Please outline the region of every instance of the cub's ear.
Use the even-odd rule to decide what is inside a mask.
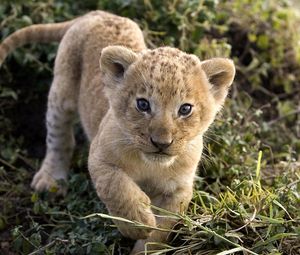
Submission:
[[[129,66],[137,59],[137,54],[135,53],[131,50],[125,47],[121,46],[108,46],[102,50],[100,60],[100,69],[103,74],[111,81],[109,82],[115,82],[117,83],[121,81],[124,77],[124,75]]]
[[[215,58],[201,62],[201,66],[207,77],[209,82],[211,85],[211,92],[212,92],[217,104],[221,106],[223,104],[228,93],[228,91],[233,81],[235,74],[235,67],[233,61],[229,59],[223,58]]]

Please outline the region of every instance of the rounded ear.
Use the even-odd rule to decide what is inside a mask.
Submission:
[[[113,82],[121,82],[124,77],[124,75],[129,66],[137,59],[137,54],[135,53],[131,50],[130,49],[123,46],[108,46],[102,50],[100,60],[100,69],[103,74],[109,79]]]
[[[212,92],[215,99],[218,104],[222,105],[228,93],[228,91],[234,79],[235,73],[235,67],[233,61],[229,59],[223,58],[214,58],[201,62],[201,66],[206,75],[208,80],[211,85],[211,92]]]

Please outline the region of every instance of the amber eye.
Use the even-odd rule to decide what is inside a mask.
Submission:
[[[138,110],[142,112],[150,112],[151,110],[151,109],[149,101],[145,100],[147,99],[142,98],[141,99],[137,99],[136,103],[137,107]]]
[[[187,116],[191,113],[192,109],[192,105],[187,103],[182,105],[181,105],[178,112],[179,116]]]

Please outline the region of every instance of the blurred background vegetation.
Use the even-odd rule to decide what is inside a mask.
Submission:
[[[182,224],[172,245],[183,249],[174,248],[170,253],[187,254],[188,249],[192,254],[214,254],[234,248],[242,250],[241,245],[259,254],[300,254],[300,183],[300,167],[297,163],[300,159],[300,13],[293,2],[286,0],[241,0],[237,1],[197,0],[169,0],[165,1],[151,0],[97,0],[75,1],[68,0],[26,1],[16,1],[2,0],[0,6],[0,35],[2,39],[18,29],[32,24],[65,21],[96,9],[106,10],[132,19],[140,25],[144,32],[147,43],[150,48],[166,45],[177,47],[205,59],[216,56],[233,58],[237,68],[237,74],[231,94],[222,113],[206,136],[206,148],[203,161],[200,165],[199,178],[196,182],[194,201],[186,218],[181,218]],[[74,157],[68,195],[63,199],[54,198],[51,193],[39,195],[29,190],[30,179],[38,168],[45,151],[45,117],[47,93],[52,80],[52,69],[57,47],[56,43],[47,45],[29,45],[12,52],[0,70],[0,254],[27,254],[35,251],[48,254],[103,254],[107,253],[126,254],[130,249],[131,242],[121,237],[108,220],[96,218],[82,220],[81,216],[96,212],[106,212],[94,193],[86,170],[87,146],[79,124],[76,128],[78,147]],[[262,161],[258,160],[258,152],[262,150]],[[219,235],[226,237],[226,242]],[[203,222],[200,227],[196,223]]]

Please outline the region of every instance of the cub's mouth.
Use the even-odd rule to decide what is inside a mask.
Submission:
[[[166,165],[170,165],[175,162],[176,156],[172,155],[169,154],[162,151],[158,151],[156,152],[146,152],[148,153],[142,152],[142,156],[143,160],[145,160],[148,164],[151,163],[157,163]]]
[[[160,156],[167,156],[171,157],[173,156],[163,151],[158,151],[156,152],[149,153],[147,154],[152,154]]]

